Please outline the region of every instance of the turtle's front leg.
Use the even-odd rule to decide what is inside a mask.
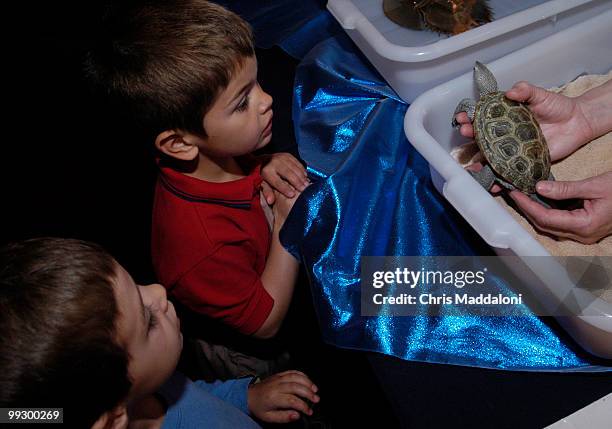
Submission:
[[[473,121],[474,118],[476,102],[473,99],[465,98],[460,101],[455,110],[453,114],[452,122],[452,126],[455,127],[459,126],[459,124],[456,120],[456,115],[461,112],[466,112],[470,121]]]

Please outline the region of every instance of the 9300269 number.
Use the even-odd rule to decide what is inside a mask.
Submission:
[[[0,408],[0,423],[63,423],[63,408]]]

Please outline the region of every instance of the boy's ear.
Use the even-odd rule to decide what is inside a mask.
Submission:
[[[199,147],[192,141],[196,138],[192,139],[190,134],[176,130],[167,130],[159,133],[155,140],[155,147],[163,153],[173,158],[185,161],[190,161],[196,158],[199,152]]]
[[[91,429],[127,429],[129,421],[126,405],[127,404],[123,403],[113,409],[108,411],[101,415],[99,419],[95,422]]]

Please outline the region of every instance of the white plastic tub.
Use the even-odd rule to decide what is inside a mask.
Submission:
[[[471,69],[476,59],[486,63],[525,46],[563,29],[597,15],[612,8],[612,0],[488,0],[495,18],[492,22],[452,37],[442,36],[430,31],[417,31],[404,28],[394,23],[383,14],[382,0],[328,0],[327,8],[396,92],[407,102],[411,102],[420,94],[438,84],[449,80]]]
[[[404,123],[406,134],[410,143],[429,161],[433,184],[498,254],[520,256],[525,264],[536,275],[528,274],[524,267],[516,267],[515,271],[527,284],[553,306],[561,302],[574,286],[564,269],[551,258],[527,258],[527,256],[549,256],[548,252],[449,155],[452,148],[468,141],[450,126],[453,112],[458,101],[465,97],[476,98],[472,71],[434,88],[421,95],[409,108]],[[548,87],[558,86],[572,80],[580,74],[594,74],[607,73],[612,67],[612,9],[596,17],[576,25],[488,64],[497,79],[500,89],[510,88],[517,80],[527,80],[539,86]],[[580,316],[560,318],[561,324],[585,349],[599,356],[612,359],[612,304],[591,295],[585,298],[593,301]]]

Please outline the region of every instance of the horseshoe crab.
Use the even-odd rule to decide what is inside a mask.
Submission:
[[[492,21],[492,13],[486,0],[383,0],[383,10],[386,16],[399,25],[410,29],[419,30],[426,28],[439,33],[455,35]]]

